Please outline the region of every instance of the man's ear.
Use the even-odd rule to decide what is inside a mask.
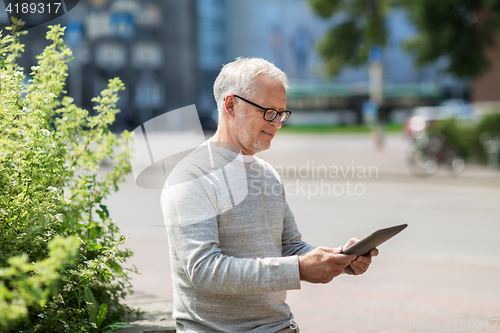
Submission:
[[[235,103],[235,99],[234,95],[230,94],[227,94],[224,101],[224,109],[227,114],[231,117],[234,117],[235,113],[234,108]]]

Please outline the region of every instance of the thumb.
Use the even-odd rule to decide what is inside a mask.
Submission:
[[[335,254],[339,254],[343,251],[343,247],[337,247],[333,249],[333,253]]]
[[[351,238],[344,246],[344,248],[347,248],[360,241],[358,240],[360,239],[355,238]]]
[[[335,252],[337,248],[333,249],[334,248],[325,247],[321,247],[320,249],[325,252],[328,253],[332,254],[336,254],[338,252]]]

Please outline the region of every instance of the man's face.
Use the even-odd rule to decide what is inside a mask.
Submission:
[[[237,101],[234,108],[235,112],[233,123],[231,127],[232,136],[235,142],[240,148],[243,154],[250,155],[269,149],[273,138],[282,125],[279,114],[274,120],[270,122],[263,119],[264,111],[235,97]],[[277,81],[274,81],[266,77],[260,76],[254,84],[255,86],[256,95],[252,97],[242,96],[265,108],[272,108],[279,111],[285,110],[286,106],[286,91],[282,84]]]

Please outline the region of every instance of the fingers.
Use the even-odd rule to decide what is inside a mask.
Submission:
[[[338,249],[340,248],[335,248],[321,247],[316,248],[319,249],[325,252],[334,254],[337,249]]]
[[[372,260],[371,258],[378,255],[378,249],[372,249],[367,255],[357,257],[353,254],[341,254],[342,248],[335,248],[319,247],[303,255],[299,256],[299,270],[301,280],[308,281],[314,283],[325,283],[329,282],[343,271],[349,274],[356,275],[363,274],[368,268]],[[348,243],[355,243],[358,239],[351,239]]]
[[[360,240],[356,238],[352,238],[345,244],[344,248],[347,248],[351,246],[359,241]]]
[[[349,274],[355,275],[359,275],[362,274],[367,271],[372,261],[371,258],[378,255],[379,251],[377,249],[373,249],[365,256],[360,256],[353,260],[349,266],[345,268],[345,272]]]
[[[355,266],[352,265],[346,268],[346,273],[354,275],[360,275],[366,272],[367,268],[362,268]]]
[[[315,283],[326,283],[332,280],[336,276],[337,276],[355,259],[355,255],[334,254],[334,249],[324,248],[317,248],[299,257],[299,271],[301,280],[303,280]]]
[[[342,251],[344,247],[329,248],[327,247],[318,247],[318,249],[323,250],[325,252],[327,252],[333,254],[340,254]]]
[[[353,262],[368,264],[370,264],[372,262],[371,257],[373,256],[358,256],[360,257],[356,257],[356,258]]]
[[[344,263],[348,265],[349,264],[354,260],[356,259],[356,255],[352,254],[342,254],[339,253],[331,255],[331,260],[336,263],[338,264],[342,264]]]
[[[371,261],[361,260],[357,260],[361,258],[359,256],[358,259],[354,260],[350,265],[351,268],[358,274],[360,274],[366,271],[371,263]]]
[[[337,247],[335,248],[334,248],[332,253],[335,254],[339,254],[343,251],[343,247]]]
[[[335,254],[331,254],[328,259],[327,262],[327,266],[326,271],[327,271],[330,278],[328,282],[335,277],[341,274],[355,259],[355,255]]]

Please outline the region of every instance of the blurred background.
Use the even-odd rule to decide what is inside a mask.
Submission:
[[[77,105],[92,111],[91,98],[99,94],[111,77],[120,76],[126,86],[118,105],[122,112],[118,115],[113,131],[130,130],[157,116],[194,103],[207,136],[216,129],[217,115],[211,87],[221,67],[238,56],[266,58],[284,71],[291,81],[286,104],[293,114],[274,140],[271,150],[258,154],[282,171],[289,202],[305,240],[316,245],[341,246],[351,237],[361,238],[379,228],[408,222],[408,230],[380,247],[381,253],[367,273],[359,277],[341,276],[328,285],[303,284],[302,290],[289,292],[289,303],[303,332],[364,331],[499,331],[500,307],[500,173],[498,169],[500,141],[500,6],[496,1],[482,0],[403,1],[365,0],[82,0],[68,13],[48,23],[32,28],[22,40],[27,46],[20,65],[29,69],[47,44],[44,37],[48,24],[61,23],[67,27],[65,39],[75,55],[70,64],[67,91]],[[161,299],[168,312],[172,295],[167,239],[159,204],[159,190],[141,189],[131,176],[108,201],[109,210],[122,231],[132,236],[127,245],[137,253],[129,265],[135,264],[143,274],[134,279],[137,305]],[[0,2],[0,25],[6,26],[8,18]],[[148,139],[162,143],[161,128]],[[328,173],[314,173],[322,166]]]
[[[379,101],[380,117],[384,122],[401,124],[415,106],[437,105],[443,101],[453,99],[472,103],[481,112],[499,99],[500,47],[495,46],[498,38],[493,28],[484,32],[484,36],[470,33],[480,24],[480,12],[488,1],[444,1],[444,5],[431,7],[436,14],[423,22],[415,14],[427,15],[429,5],[426,1],[413,6],[395,1],[259,0],[185,0],[82,0],[70,11],[49,24],[60,23],[67,27],[65,40],[74,52],[67,89],[78,105],[91,109],[91,99],[105,87],[109,78],[118,76],[125,82],[127,89],[120,97],[121,112],[115,129],[131,129],[159,114],[195,103],[205,128],[213,130],[216,106],[212,94],[213,82],[222,65],[239,56],[258,56],[273,62],[289,76],[292,85],[288,95],[288,108],[295,112],[289,124],[361,124],[367,121],[362,112],[369,113],[370,85],[370,70],[374,63],[382,66],[381,80],[383,87]],[[26,50],[22,64],[26,69],[35,64],[35,58],[47,44],[44,37],[48,23],[31,29],[24,39]],[[0,24],[4,27],[8,23],[7,12],[0,10]],[[494,6],[491,13],[493,23],[498,24]]]

